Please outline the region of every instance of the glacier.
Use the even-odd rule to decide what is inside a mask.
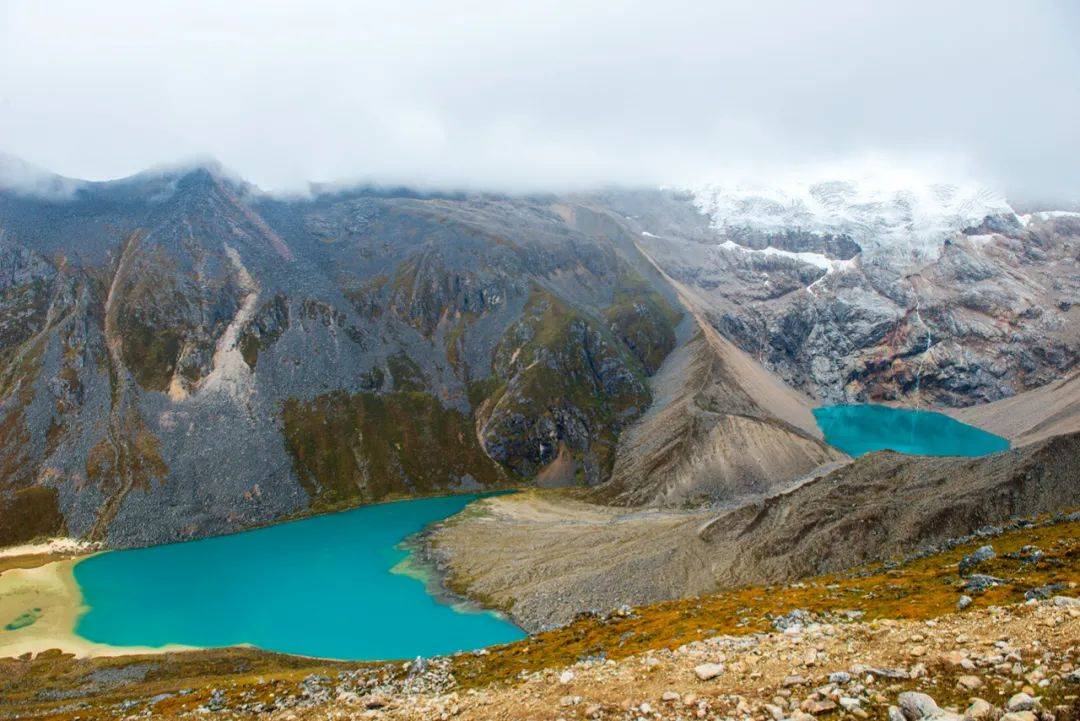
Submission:
[[[684,189],[691,194],[695,208],[709,218],[711,226],[723,235],[737,238],[741,232],[779,233],[794,230],[820,235],[847,236],[860,246],[864,255],[886,255],[915,262],[936,260],[945,241],[958,231],[980,225],[987,216],[1016,217],[1012,208],[1001,194],[980,185],[936,182],[898,184],[877,178],[865,178],[800,181],[778,185],[708,183]]]

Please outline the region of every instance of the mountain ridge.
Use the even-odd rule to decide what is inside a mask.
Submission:
[[[768,492],[844,457],[821,442],[808,408],[819,400],[902,400],[959,405],[1005,397],[1055,378],[1076,363],[1076,225],[1070,215],[1035,214],[1020,224],[986,219],[943,238],[941,253],[913,274],[865,252],[854,240],[791,229],[777,235],[726,237],[683,191],[612,190],[562,195],[435,194],[364,187],[291,198],[264,193],[211,162],[79,185],[69,198],[53,199],[0,190],[0,491],[0,516],[30,504],[59,531],[123,546],[197,537],[393,497],[532,484],[577,486],[621,503],[656,505],[731,501],[748,492]],[[663,372],[680,353],[698,360]],[[843,264],[821,266],[817,254]]]

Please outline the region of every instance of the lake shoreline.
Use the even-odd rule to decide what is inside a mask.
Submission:
[[[459,513],[446,519],[432,523],[419,532],[405,539],[400,546],[410,555],[394,568],[394,572],[404,573],[425,584],[427,593],[440,604],[449,606],[458,612],[471,613],[487,613],[494,614],[528,634],[529,630],[516,617],[502,609],[485,605],[475,598],[456,591],[450,586],[450,569],[449,559],[435,547],[434,540],[438,533]],[[397,571],[400,565],[406,567]]]
[[[268,651],[328,659],[367,661],[440,655],[519,639],[525,631],[503,617],[444,594],[440,579],[416,552],[412,537],[428,526],[456,514],[481,495],[455,495],[382,504],[223,537],[98,555],[79,564],[73,572],[89,608],[77,621],[78,634],[94,641],[123,646],[179,644],[204,648],[248,644]],[[411,619],[405,628],[382,621],[397,618]]]
[[[63,548],[69,553],[48,555],[42,552],[58,550],[58,546],[51,541],[33,546],[13,547],[9,552],[12,561],[25,558],[33,562],[24,567],[16,565],[0,570],[0,657],[15,657],[54,649],[80,658],[171,653],[230,647],[225,645],[205,647],[171,643],[159,646],[121,645],[91,641],[79,635],[76,630],[80,618],[88,609],[74,570],[77,564],[89,558],[114,549],[96,550],[87,545]],[[446,584],[446,571],[426,550],[426,540],[430,534],[453,516],[437,520],[402,539],[397,547],[408,555],[388,571],[394,574],[407,576],[424,585],[425,592],[436,602],[458,613],[491,613],[524,632],[519,625],[506,615],[453,592]],[[5,624],[11,625],[23,623],[19,628],[5,629]],[[323,658],[317,655],[291,653],[300,656]],[[401,501],[395,500],[373,505],[384,505]],[[282,653],[265,648],[267,653]],[[451,497],[463,494],[446,494]]]
[[[116,646],[93,642],[79,636],[75,630],[78,619],[84,610],[83,595],[73,573],[74,565],[89,556],[84,555],[50,562],[31,568],[11,568],[0,575],[0,624],[9,624],[24,614],[33,612],[36,617],[33,622],[16,629],[0,628],[0,657],[15,657],[56,649],[80,658],[172,653],[197,649],[176,644],[159,647],[129,646]]]

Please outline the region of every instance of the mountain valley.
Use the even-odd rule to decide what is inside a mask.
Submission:
[[[110,674],[114,664],[207,664],[288,674],[310,663],[258,650],[161,648],[144,663],[145,648],[88,644],[74,633],[82,596],[71,569],[89,553],[209,538],[395,500],[495,492],[393,547],[409,551],[404,567],[441,602],[496,610],[531,636],[498,649],[490,667],[480,651],[432,660],[435,668],[396,688],[412,705],[385,704],[386,718],[407,717],[474,674],[516,690],[590,654],[566,655],[586,635],[612,654],[649,653],[694,639],[657,632],[622,652],[607,624],[677,612],[706,625],[699,604],[726,608],[754,588],[798,590],[807,578],[882,578],[1001,534],[1072,530],[1080,500],[1080,309],[1080,214],[1048,208],[1014,209],[996,195],[952,185],[886,191],[845,179],[786,191],[717,187],[531,195],[420,192],[401,188],[315,186],[305,195],[268,195],[214,164],[195,164],[104,182],[79,182],[20,165],[20,186],[0,187],[0,544],[0,597],[37,599],[8,632],[34,641],[19,667]],[[940,412],[1000,436],[1012,449],[975,458],[915,456],[884,450],[851,457],[824,434],[813,413],[825,405],[861,403]],[[1032,573],[1068,596],[1078,581],[1068,531],[1050,566],[1036,561]],[[948,573],[932,580],[905,574],[906,594],[936,594],[928,584],[964,584]],[[505,660],[534,642],[553,654],[523,667]],[[24,710],[55,712],[61,699],[20,699]],[[202,685],[180,716],[215,706]],[[610,709],[592,716],[575,702],[560,711],[566,717],[623,718]],[[932,618],[951,609],[934,595],[933,612],[904,618]],[[96,707],[78,702],[60,709],[68,718]],[[1002,602],[1016,603],[1029,588],[1016,585]],[[525,672],[519,688],[501,669]],[[885,619],[901,611],[866,605]],[[164,686],[189,682],[189,668]],[[280,704],[238,715],[281,711]]]

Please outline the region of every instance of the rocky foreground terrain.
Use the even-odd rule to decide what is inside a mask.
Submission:
[[[332,700],[306,708],[269,714],[268,718],[297,719],[627,719],[756,719],[760,721],[813,721],[820,718],[884,718],[893,721],[1067,721],[1080,715],[1080,678],[1076,644],[1080,637],[1080,599],[1057,597],[1023,612],[1002,609],[955,618],[917,622],[844,623],[810,616],[785,618],[780,632],[746,637],[720,636],[667,650],[645,652],[619,662],[584,662],[565,669],[526,674],[509,690],[417,694],[403,703],[390,697],[339,690]],[[316,681],[310,685],[316,694],[330,690]]]
[[[837,721],[869,718],[911,721],[1070,721],[1080,716],[1080,519],[1060,517],[1037,521],[1021,519],[970,538],[879,565],[783,585],[755,586],[656,605],[584,615],[569,625],[510,645],[449,657],[380,664],[336,663],[237,649],[79,660],[58,651],[0,661],[0,717],[74,720],[147,718],[298,719],[567,719],[732,719],[758,721]]]

